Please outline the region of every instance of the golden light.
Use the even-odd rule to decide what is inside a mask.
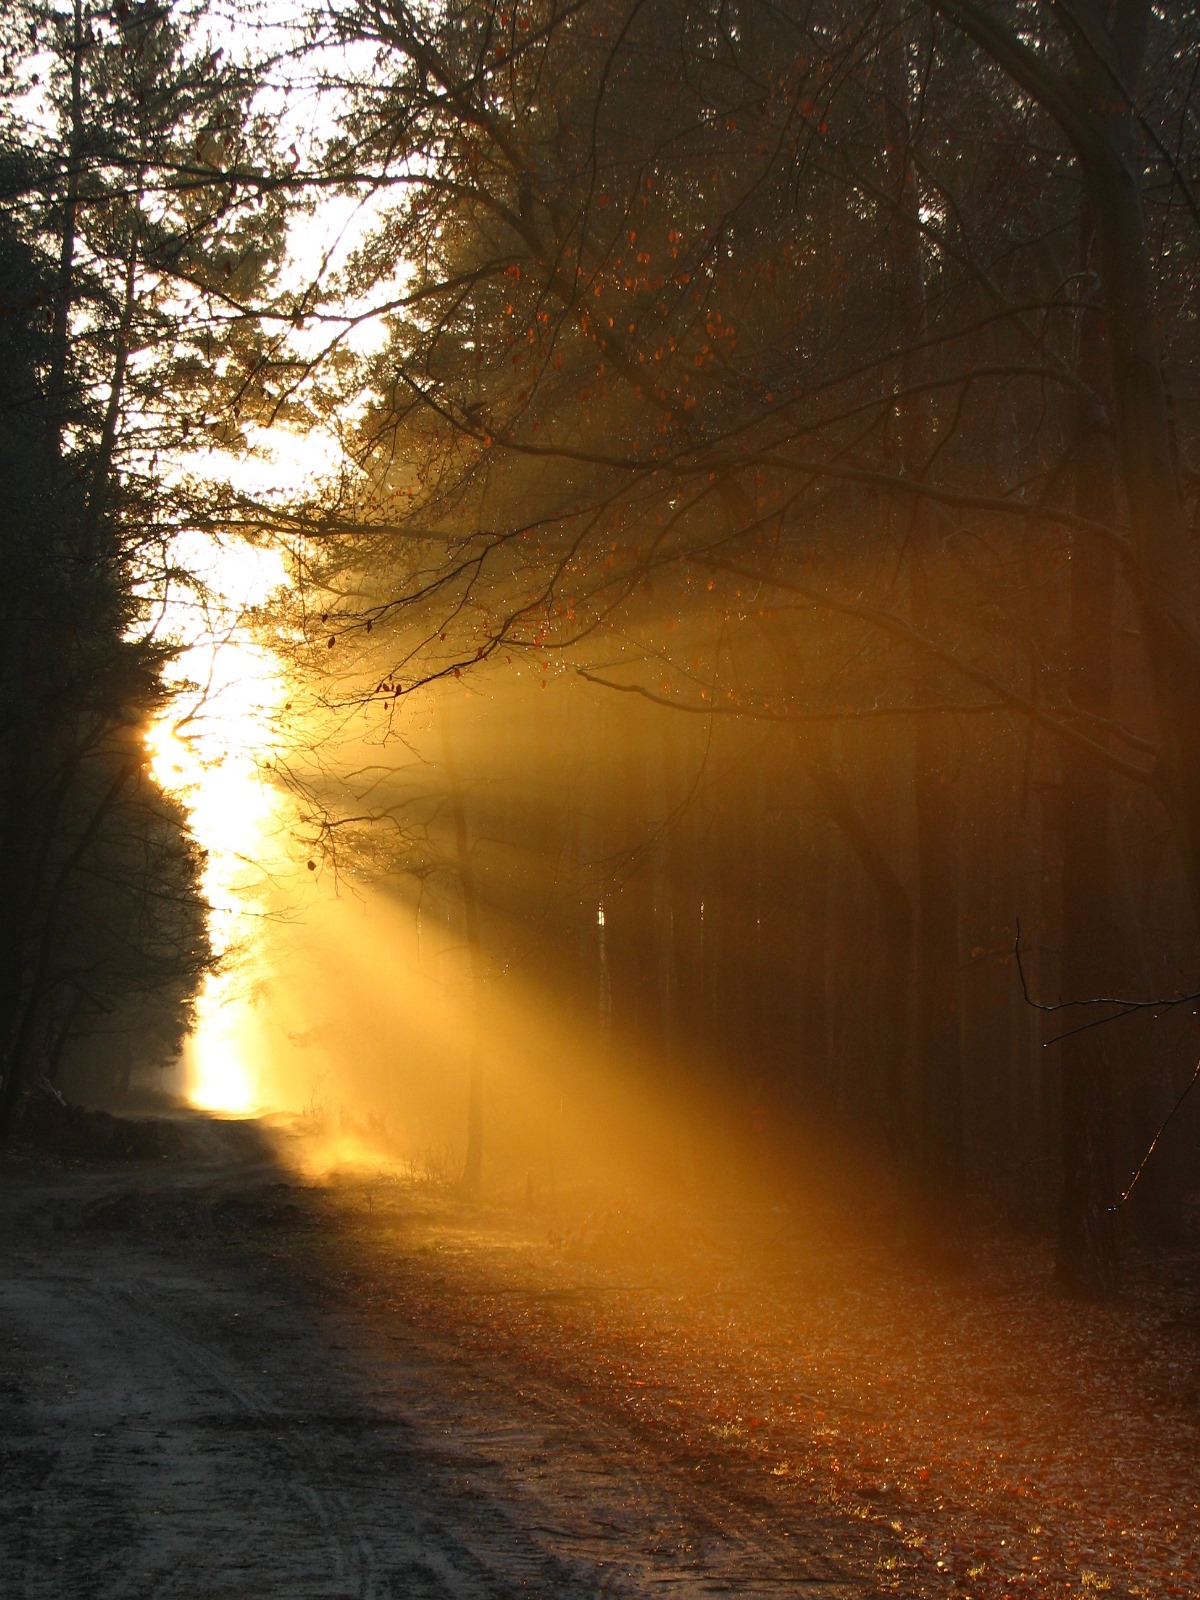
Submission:
[[[470,1063],[482,1056],[487,1076],[487,1171],[552,1190],[570,1174],[612,1174],[632,1162],[656,1172],[681,1170],[689,1129],[659,1101],[671,1092],[666,1069],[646,1067],[638,1088],[634,1043],[612,1043],[606,940],[612,908],[598,898],[590,910],[600,931],[599,1017],[503,959],[487,962],[481,976],[453,918],[423,916],[421,880],[398,873],[382,884],[349,853],[329,871],[308,872],[297,808],[274,774],[282,750],[279,715],[294,693],[283,660],[241,618],[287,578],[281,556],[246,545],[199,540],[179,552],[180,568],[203,571],[212,592],[201,607],[183,590],[168,609],[167,626],[183,646],[169,673],[177,694],[148,734],[155,776],[186,805],[195,839],[207,853],[202,888],[210,904],[210,941],[222,965],[203,984],[182,1062],[185,1094],[196,1107],[238,1115],[268,1108],[301,1114],[306,1160],[324,1167],[387,1159],[462,1170]],[[356,771],[392,770],[373,744],[339,746],[340,760]],[[496,923],[497,949],[517,948],[524,932]],[[514,871],[537,872],[541,857],[513,857]],[[454,873],[454,841],[441,841],[444,872]],[[409,727],[409,737],[435,740],[435,727]],[[472,752],[469,724],[462,729],[463,750]],[[424,756],[414,755],[424,784]]]
[[[195,1028],[184,1049],[185,1094],[197,1107],[239,1113],[254,1110],[261,1098],[249,1020],[253,1000],[247,992],[257,925],[268,912],[262,888],[287,853],[287,804],[264,770],[275,749],[274,720],[285,699],[286,686],[280,661],[237,620],[247,606],[260,603],[287,578],[279,552],[195,537],[179,553],[181,562],[204,577],[210,593],[203,608],[183,594],[167,602],[166,629],[185,646],[166,674],[176,691],[169,708],[147,731],[153,773],[164,789],[184,802],[195,838],[207,855],[201,884],[209,906],[209,937],[222,969],[207,976],[197,999]]]

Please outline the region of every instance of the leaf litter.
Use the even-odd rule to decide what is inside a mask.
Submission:
[[[637,1436],[668,1469],[716,1488],[732,1508],[780,1519],[812,1506],[845,1529],[845,1551],[856,1567],[869,1562],[876,1593],[980,1600],[1025,1595],[1200,1596],[1200,1251],[1133,1255],[1122,1300],[1107,1308],[1069,1300],[1055,1288],[1047,1246],[994,1231],[978,1233],[967,1269],[940,1273],[879,1243],[812,1238],[768,1208],[733,1215],[613,1202],[580,1209],[573,1225],[517,1205],[475,1209],[395,1183],[374,1183],[368,1206],[354,1181],[325,1190],[330,1244],[310,1261],[327,1294],[352,1299],[384,1327],[396,1321],[444,1330],[459,1358],[553,1390]]]

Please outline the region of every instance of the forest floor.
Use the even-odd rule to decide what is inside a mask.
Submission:
[[[1041,1245],[999,1236],[977,1238],[970,1265],[946,1276],[793,1211],[596,1203],[596,1197],[475,1206],[383,1170],[312,1176],[294,1134],[195,1116],[101,1158],[17,1154],[0,1165],[0,1587],[7,1600],[133,1600],[137,1597],[456,1600],[508,1596],[807,1596],[807,1600],[1014,1595],[1200,1596],[1200,1253],[1133,1258],[1122,1302],[1101,1310],[1059,1296]]]

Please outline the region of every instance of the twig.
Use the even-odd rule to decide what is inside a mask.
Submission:
[[[1119,1020],[1127,1015],[1146,1010],[1166,1011],[1200,1000],[1200,990],[1173,997],[1158,997],[1151,999],[1131,999],[1127,997],[1109,997],[1101,996],[1048,1003],[1035,1000],[1031,995],[1022,959],[1020,943],[1021,931],[1017,920],[1014,953],[1025,1001],[1030,1007],[1045,1013],[1055,1013],[1070,1009],[1096,1007],[1117,1007],[1117,1014],[1093,1019],[1052,1037],[1042,1043],[1044,1048],[1095,1027]]]
[[[1198,1061],[1192,1077],[1160,1125],[1129,1182],[1116,1203],[1109,1208],[1110,1212],[1117,1212],[1128,1200],[1167,1127],[1179,1111],[1200,1079],[1200,1061]]]
[[[1025,1001],[1033,1008],[1046,1013],[1052,1013],[1076,1007],[1111,1006],[1120,1008],[1116,1014],[1092,1020],[1044,1042],[1044,1047],[1141,1010],[1167,1010],[1200,999],[1200,992],[1167,999],[1138,1000],[1116,997],[1100,997],[1047,1003],[1035,1001],[1030,993],[1020,950],[1020,924],[1017,920],[1014,954]],[[1200,1061],[1198,1061],[1190,1080],[1156,1131],[1128,1183],[1116,1203],[1108,1208],[1110,1214],[1119,1211],[1129,1199],[1168,1127],[1200,1080]]]

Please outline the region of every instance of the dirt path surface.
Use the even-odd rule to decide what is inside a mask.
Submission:
[[[714,1217],[612,1205],[569,1213],[542,1200],[476,1209],[381,1172],[314,1180],[255,1125],[194,1122],[173,1159],[93,1163],[68,1170],[13,1163],[0,1170],[0,1589],[5,1600],[260,1597],[687,1596],[805,1596],[806,1600],[1077,1595],[1200,1597],[1200,1280],[1194,1251],[1167,1263],[1114,1309],[1079,1308],[1055,1296],[1033,1245],[999,1241],[973,1271],[947,1280],[788,1214],[761,1214],[723,1229]]]
[[[0,1585],[5,1600],[159,1596],[382,1600],[386,1597],[803,1594],[813,1600],[869,1595],[872,1588],[826,1554],[830,1529],[768,1526],[661,1461],[629,1432],[527,1371],[498,1370],[484,1352],[465,1356],[443,1327],[367,1327],[334,1297],[316,1307],[300,1269],[315,1234],[322,1250],[336,1246],[312,1190],[282,1176],[234,1129],[185,1161],[55,1173],[9,1169],[0,1188]]]

